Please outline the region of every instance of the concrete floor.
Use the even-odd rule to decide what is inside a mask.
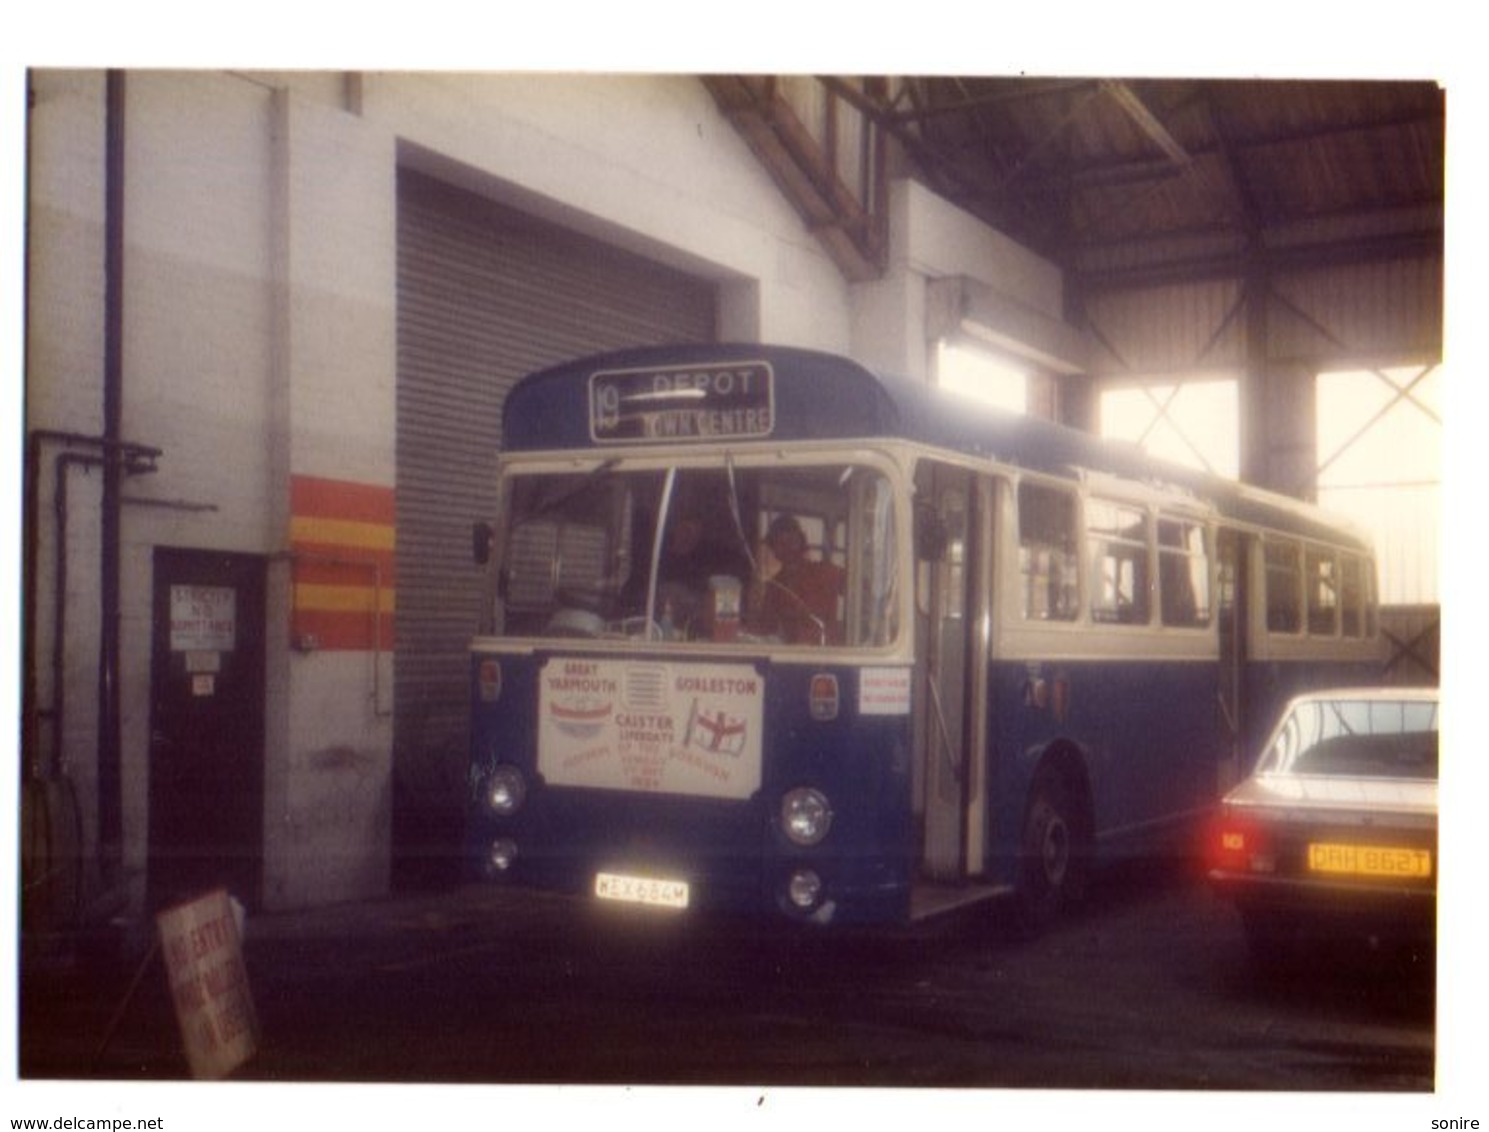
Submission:
[[[1248,961],[1234,914],[1182,867],[1135,867],[1102,879],[1083,909],[1036,939],[1024,938],[989,908],[902,932],[785,936],[768,925],[642,917],[541,895],[469,888],[287,915],[249,917],[244,952],[260,1027],[259,1052],[233,1076],[238,1082],[741,1087],[747,1089],[1119,1090],[1134,1095],[1159,1090],[1217,1099],[1236,1092],[1432,1094],[1436,1079],[1435,969],[1429,957],[1338,947],[1283,975],[1259,973]],[[188,1076],[162,966],[134,955],[76,956],[55,951],[26,966],[20,986],[19,1067],[25,1081],[181,1081]]]

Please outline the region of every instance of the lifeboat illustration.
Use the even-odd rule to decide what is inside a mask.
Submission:
[[[564,703],[554,702],[549,705],[549,717],[560,731],[574,738],[587,739],[597,735],[611,716],[614,704],[608,700],[580,699]]]

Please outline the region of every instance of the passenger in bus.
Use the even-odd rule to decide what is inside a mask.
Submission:
[[[816,644],[841,643],[844,635],[839,609],[845,582],[845,570],[831,562],[808,557],[808,542],[799,520],[785,514],[773,520],[756,556],[756,567],[745,598],[744,625],[749,632],[761,636],[774,636],[794,644]]]

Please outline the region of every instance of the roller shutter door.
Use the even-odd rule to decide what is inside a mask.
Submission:
[[[471,521],[490,515],[494,504],[493,470],[504,393],[523,373],[586,353],[643,344],[712,340],[716,331],[716,293],[714,285],[416,173],[402,170],[399,177],[398,267],[397,604],[396,608],[394,778],[395,879],[406,885],[440,878],[459,833],[467,754],[467,644],[479,621],[483,576],[470,559]]]

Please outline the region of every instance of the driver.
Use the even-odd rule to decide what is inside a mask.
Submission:
[[[799,521],[792,515],[781,515],[772,522],[756,556],[756,569],[746,593],[744,623],[749,632],[765,636],[774,635],[790,643],[805,644],[841,643],[843,630],[838,610],[845,583],[845,570],[829,561],[813,559],[807,555],[807,539]]]

